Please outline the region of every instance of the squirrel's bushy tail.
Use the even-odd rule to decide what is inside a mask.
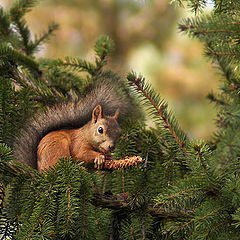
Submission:
[[[91,114],[96,105],[100,104],[102,106],[104,114],[109,115],[113,115],[118,107],[120,110],[120,116],[127,116],[130,112],[131,104],[126,93],[124,94],[117,94],[115,89],[111,84],[107,83],[96,87],[85,96],[77,101],[72,101],[55,105],[47,108],[42,112],[35,115],[25,126],[20,132],[20,133],[13,144],[13,151],[14,159],[27,164],[36,169],[37,167],[37,148],[41,139],[48,133],[55,130],[75,128],[79,128],[91,120]]]

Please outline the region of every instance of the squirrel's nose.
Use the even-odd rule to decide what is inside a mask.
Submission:
[[[111,151],[115,148],[115,144],[111,144],[110,143],[109,148]]]

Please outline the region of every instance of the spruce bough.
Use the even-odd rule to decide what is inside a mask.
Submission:
[[[50,59],[37,59],[34,55],[38,48],[57,28],[56,24],[50,25],[47,31],[39,37],[32,40],[29,28],[23,17],[37,1],[29,0],[19,0],[7,11],[1,8],[0,13],[0,130],[0,169],[1,183],[0,194],[1,202],[0,239],[217,239],[238,239],[240,222],[240,176],[239,172],[240,126],[240,106],[239,91],[240,87],[239,68],[240,57],[239,40],[240,21],[239,17],[240,5],[237,1],[214,1],[214,8],[210,14],[206,15],[200,13],[206,5],[206,1],[174,1],[185,4],[199,16],[183,21],[178,27],[191,37],[197,38],[205,43],[205,54],[217,64],[222,74],[223,85],[221,94],[210,93],[208,97],[220,109],[216,123],[218,128],[209,142],[190,139],[181,128],[166,102],[143,77],[132,72],[127,75],[127,83],[122,83],[116,73],[103,69],[114,46],[112,41],[106,36],[99,37],[94,48],[96,55],[95,63],[91,63],[80,58]],[[81,164],[77,164],[73,159],[62,159],[52,168],[40,173],[14,160],[12,156],[11,145],[25,121],[47,106],[86,94],[95,80],[107,78],[121,82],[121,90],[136,94],[138,103],[147,105],[148,114],[154,119],[156,128],[146,128],[143,118],[133,116],[122,124],[122,136],[113,157],[118,159],[133,155],[143,156],[144,162],[140,167],[123,169],[103,173],[88,172]]]

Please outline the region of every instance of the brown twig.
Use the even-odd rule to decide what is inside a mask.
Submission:
[[[201,30],[193,32],[193,34],[197,35],[200,34],[209,34],[224,33],[239,33],[239,31],[236,31],[224,29],[222,30]],[[198,27],[194,25],[187,25],[181,24],[180,23],[179,28],[183,31],[190,29],[194,29]],[[238,24],[240,23],[236,23],[232,22],[231,24]]]
[[[2,182],[0,182],[0,215],[1,215],[3,207],[5,194],[5,188]]]

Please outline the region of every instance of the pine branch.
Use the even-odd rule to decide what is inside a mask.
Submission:
[[[236,64],[231,64],[232,60],[230,59],[230,61],[229,63],[229,58],[230,58],[232,57],[227,58],[228,57],[222,57],[217,55],[213,57],[216,59],[219,69],[222,73],[225,80],[229,83],[231,89],[236,90],[238,89],[238,84],[240,88],[240,81],[238,69],[235,65]],[[212,43],[207,43],[207,47],[208,51],[212,52],[215,49]],[[217,102],[223,105],[229,105],[229,103],[227,104],[226,101],[222,100],[226,103],[224,104],[221,103],[221,99],[216,99]],[[211,100],[215,101],[215,98],[210,94],[210,100]],[[229,101],[228,99],[227,101]]]
[[[196,12],[201,12],[203,9],[204,8],[206,7],[207,1],[205,0],[191,0],[188,4],[188,8],[189,6],[196,15],[198,13]]]
[[[189,164],[192,171],[191,173],[193,182],[195,178],[196,180],[197,181],[202,181],[202,185],[199,187],[202,189],[198,192],[203,191],[204,196],[210,196],[208,195],[214,196],[219,199],[221,198],[221,193],[219,189],[221,188],[221,181],[219,181],[219,176],[217,175],[216,174],[212,168],[211,164],[209,164],[209,160],[212,156],[212,153],[209,146],[208,145],[203,143],[204,144],[195,144],[194,143],[191,155],[192,153],[192,160]],[[198,176],[200,175],[201,177]]]
[[[31,73],[28,73],[28,71],[21,70],[21,71],[17,69],[13,69],[12,74],[12,79],[14,80],[16,84],[21,86],[30,91],[28,92],[32,94],[31,99],[42,103],[46,106],[46,105],[50,105],[59,101],[61,101],[66,98],[63,94],[59,85],[50,83],[49,83],[47,78],[46,80],[46,75],[43,75],[43,74],[39,77],[33,77]]]
[[[53,23],[48,26],[48,30],[40,35],[41,36],[35,36],[35,40],[32,42],[31,43],[29,47],[29,53],[31,53],[31,54],[36,51],[38,50],[39,45],[48,40],[50,36],[52,36],[55,31],[59,29],[59,25],[55,23]]]
[[[204,161],[203,157],[201,156],[205,153],[204,152],[203,150],[202,152],[201,145],[195,145],[194,148],[195,152],[196,151],[195,153],[197,156],[199,158],[201,167],[205,170],[204,171],[208,176],[209,172],[208,174],[208,168],[205,162]]]
[[[76,72],[87,72],[92,75],[94,75],[96,70],[96,67],[92,64],[86,61],[79,58],[76,58],[66,57],[65,60],[57,59],[59,60],[52,61],[50,65],[48,66],[49,68],[54,67],[64,67],[68,69],[69,70]]]
[[[193,224],[195,219],[193,218],[191,219],[187,222],[184,223],[178,227],[175,231],[177,232],[181,230],[185,231],[187,230],[184,230],[185,228],[192,224]]]
[[[9,17],[15,25],[18,32],[21,37],[22,42],[22,46],[21,47],[23,52],[27,55],[31,55],[32,54],[31,43],[31,39],[30,41],[31,35],[31,34],[26,22],[23,18],[23,17],[26,13],[30,11],[31,8],[35,5],[37,1],[35,0],[19,0],[15,2],[9,12]]]
[[[44,236],[50,238],[53,233],[53,231],[52,226],[48,226],[48,229],[45,229],[44,224],[47,225],[51,225],[51,221],[50,218],[51,216],[46,217],[49,206],[53,205],[54,203],[50,201],[54,201],[53,200],[49,195],[51,194],[46,194],[45,192],[41,192],[38,196],[35,196],[36,200],[34,204],[34,210],[29,217],[28,220],[23,223],[20,224],[19,229],[18,229],[16,234],[17,238],[22,239],[30,240],[36,237],[36,232],[39,231],[41,236],[44,238]],[[40,232],[39,230],[40,227]]]
[[[18,18],[22,18],[26,13],[30,11],[32,7],[34,7],[39,0],[17,0],[17,2],[16,0],[10,10],[10,16],[14,16]]]
[[[216,104],[225,106],[229,104],[228,103],[215,95],[213,92],[212,92],[208,94],[207,97],[210,101],[216,103]]]
[[[214,0],[215,4],[215,12],[218,14],[224,13],[234,15],[238,15],[240,10],[240,6],[239,1],[232,1],[224,0],[218,1],[220,0]]]
[[[236,16],[232,15],[222,14],[211,14],[213,15],[199,17],[199,18],[185,20],[184,24],[179,25],[180,30],[186,33],[191,36],[196,37],[205,42],[206,44],[205,54],[218,61],[220,66],[223,64],[230,66],[230,65],[239,64],[240,60],[240,49],[239,42],[240,24],[239,20]]]
[[[17,223],[8,221],[7,216],[6,218],[6,213],[4,213],[0,215],[0,234],[1,240],[7,240],[5,239],[13,240],[14,238],[14,236],[16,232],[17,226],[16,228],[16,224]]]
[[[106,63],[106,57],[112,52],[114,48],[114,44],[112,40],[107,36],[104,35],[100,37],[99,38],[96,42],[94,49],[98,57],[95,61],[96,65],[94,65],[87,61],[83,60],[79,58],[66,57],[64,60],[59,59],[55,61],[52,61],[50,65],[48,66],[49,68],[56,67],[65,67],[69,70],[79,72],[87,72],[93,77],[100,74],[101,70]]]
[[[133,212],[137,210],[136,209],[132,209],[131,206],[130,201],[124,200],[126,199],[123,200],[121,196],[111,196],[103,194],[101,194],[95,191],[93,200],[92,201],[93,204],[98,207],[107,208],[119,211]],[[175,209],[169,209],[165,207],[160,207],[155,205],[149,204],[147,207],[146,211],[153,216],[162,217],[162,218],[171,219],[179,219],[192,218],[193,211],[183,211]]]
[[[12,160],[13,158],[12,152],[11,148],[4,143],[0,143],[0,161],[3,162],[8,162]]]
[[[168,198],[164,198],[164,201],[160,201],[160,199],[156,199],[156,203],[157,207],[159,205],[165,205],[167,201],[171,201],[172,202],[176,201],[179,197],[182,198],[186,199],[187,197],[190,198],[195,198],[196,196],[196,192],[198,192],[202,190],[202,188],[196,187],[192,188],[190,188],[183,190],[182,190],[179,192],[177,192],[168,196],[166,197]],[[190,192],[190,196],[189,194]]]
[[[139,92],[147,99],[144,101],[148,101],[153,108],[154,109],[151,113],[154,117],[155,118],[159,115],[164,123],[164,128],[168,129],[171,134],[176,141],[182,151],[186,154],[187,154],[186,144],[187,138],[185,134],[180,130],[178,125],[177,125],[176,121],[167,111],[167,105],[164,101],[159,98],[151,87],[150,85],[145,84],[145,79],[141,77],[136,77],[137,76],[133,73],[129,73],[127,77],[129,85],[132,86],[134,85],[137,92]]]
[[[191,9],[191,11],[193,11],[196,15],[198,11],[199,12],[200,12],[206,7],[207,1],[205,0],[172,0],[169,2],[174,3],[179,3],[177,4],[181,7],[184,7],[184,3],[187,3],[187,7]]]
[[[114,44],[113,40],[108,37],[110,36],[105,35],[101,35],[97,40],[95,44],[94,49],[97,55],[101,60],[102,61],[112,52],[113,52],[115,47]]]
[[[229,40],[231,36],[231,42],[227,42],[231,44],[231,43],[235,42],[232,40],[240,38],[239,37],[239,33],[240,31],[239,27],[240,23],[236,17],[229,15],[217,15],[211,14],[213,15],[208,15],[195,18],[189,18],[185,20],[184,20],[182,24],[179,24],[179,29],[184,32],[190,35],[191,36],[193,36],[205,39],[209,39],[213,40],[218,39],[218,41],[229,41]],[[220,38],[218,37],[221,36]]]
[[[30,34],[30,30],[29,30],[25,21],[26,20],[20,20],[16,18],[15,20],[12,16],[12,21],[15,23],[16,27],[18,30],[21,37],[22,46],[20,47],[22,48],[21,50],[27,55],[31,55],[31,52],[29,48],[30,40],[31,36]]]
[[[217,52],[211,49],[207,50],[206,54],[210,56],[210,55],[215,56],[229,56],[231,57],[240,56],[240,53],[237,49],[237,52],[231,51],[233,52]],[[235,58],[238,60],[240,60],[239,58]]]
[[[67,209],[66,218],[67,216],[66,225],[66,231],[68,232],[70,228],[70,223],[72,214],[71,211],[71,190],[72,188],[71,183],[69,180],[67,184],[68,185],[67,188],[68,201],[67,205]]]
[[[11,32],[10,25],[10,23],[8,15],[7,15],[2,7],[0,7],[0,26],[1,38],[5,39],[6,38],[8,37]]]
[[[0,160],[1,158],[0,165],[0,173],[8,173],[14,176],[21,174],[24,174],[30,177],[35,178],[39,176],[39,172],[33,169],[27,165],[21,163],[17,161],[12,161],[12,153],[10,149],[6,152],[1,152],[2,149],[0,145]],[[129,167],[136,166],[141,163],[142,163],[142,158],[138,156],[136,157],[137,156],[133,157],[127,157],[124,159],[120,160],[116,160],[108,158],[105,162],[105,166],[103,170],[109,171],[110,170],[116,170]],[[4,159],[1,157],[3,155]]]
[[[176,3],[181,7],[185,6],[183,5],[183,1],[185,0],[171,0],[170,2],[171,4]]]
[[[200,182],[198,185],[197,180],[188,179],[191,185],[187,186],[183,185],[187,183],[185,182],[179,183],[179,185],[172,186],[167,192],[160,193],[154,198],[155,206],[174,210],[177,209],[193,209],[198,206],[205,199],[207,195],[209,190],[200,184]],[[193,183],[191,182],[196,182],[196,184],[191,184]],[[199,182],[203,179],[198,179]]]
[[[5,44],[0,44],[0,57],[2,58],[1,61],[6,60],[4,61],[8,61],[11,63],[16,63],[28,69],[36,74],[41,74],[38,63],[36,62],[31,58],[20,53],[14,49]]]
[[[231,34],[236,34],[240,33],[240,29],[239,31],[228,29],[208,29],[210,30],[204,29],[198,30],[199,28],[199,24],[201,23],[197,22],[195,23],[196,25],[191,24],[192,23],[188,20],[190,24],[189,25],[187,24],[179,24],[179,29],[182,31],[191,31],[193,35],[197,36],[198,35],[203,34],[201,35],[210,34],[224,33]],[[233,25],[240,24],[240,22],[232,22],[228,24],[230,25],[231,24]],[[195,30],[196,28],[196,32]]]
[[[213,232],[214,232],[219,228],[226,225],[231,224],[231,220],[230,222],[229,219],[227,220],[222,222],[218,224],[209,230],[205,235],[206,238],[210,237]]]
[[[16,161],[10,161],[6,162],[4,161],[0,161],[0,171],[1,175],[5,176],[9,176],[14,177],[18,175],[22,174],[29,177],[30,178],[36,178],[40,174],[38,171],[33,169],[27,165]]]

